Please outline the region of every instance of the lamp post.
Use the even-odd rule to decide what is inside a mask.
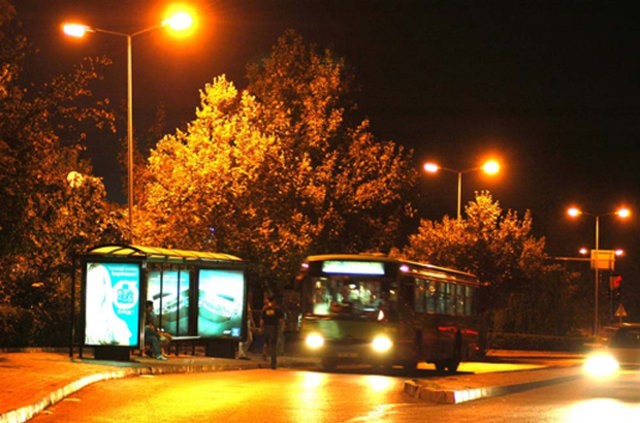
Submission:
[[[458,170],[442,167],[433,162],[428,162],[424,164],[423,169],[429,173],[436,173],[440,170],[451,172],[457,174],[457,218],[461,219],[462,189],[462,178],[463,174],[481,170],[485,173],[491,175],[498,173],[500,170],[500,164],[494,160],[487,160],[482,166],[463,170]]]
[[[167,27],[177,32],[186,30],[191,27],[193,23],[193,19],[191,14],[184,10],[178,10],[173,13],[159,25],[155,25],[133,33],[125,33],[98,28],[76,23],[67,23],[63,24],[62,29],[65,34],[72,37],[80,38],[84,37],[87,33],[101,33],[125,38],[127,47],[127,150],[128,192],[128,220],[130,243],[134,242],[133,218],[134,196],[133,153],[134,149],[133,130],[133,89],[132,66],[132,39],[140,35],[163,27]]]
[[[585,215],[594,217],[595,223],[595,248],[592,254],[591,262],[594,269],[594,320],[593,335],[597,337],[599,325],[599,263],[593,263],[594,257],[598,257],[600,242],[600,217],[615,215],[622,219],[630,217],[631,213],[629,209],[625,207],[622,207],[614,211],[602,214],[595,214],[584,211],[576,207],[572,207],[567,210],[567,214],[572,218],[576,218],[582,215]]]

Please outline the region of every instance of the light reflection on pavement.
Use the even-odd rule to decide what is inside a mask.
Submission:
[[[475,373],[473,374],[511,371],[532,370],[546,367],[546,366],[537,364],[515,363],[494,363],[472,362],[465,362],[460,364],[458,371],[460,373]],[[417,366],[418,370],[435,370],[434,365],[422,362]]]

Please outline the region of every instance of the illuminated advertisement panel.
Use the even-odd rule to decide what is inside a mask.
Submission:
[[[198,318],[198,335],[204,337],[223,337],[242,338],[242,324],[245,289],[245,283],[243,271],[239,270],[209,269],[200,269],[199,273]]]
[[[139,263],[127,263],[87,262],[86,267],[85,310],[85,345],[104,345],[134,347],[138,346],[139,340],[139,318],[140,306],[139,302],[140,278],[141,271]]]
[[[189,275],[188,271],[184,270],[179,271],[175,270],[152,270],[148,274],[147,300],[153,301],[155,310],[161,320],[161,327],[173,335],[188,333],[189,319],[188,313],[189,307]]]

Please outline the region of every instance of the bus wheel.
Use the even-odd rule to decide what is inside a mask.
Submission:
[[[329,371],[330,372],[335,371],[337,364],[334,359],[327,358],[323,358],[321,362],[322,367],[325,371]]]

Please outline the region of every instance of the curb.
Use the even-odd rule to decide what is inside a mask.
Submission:
[[[404,392],[413,397],[427,402],[439,404],[458,404],[463,402],[515,393],[546,386],[578,379],[580,375],[573,375],[569,376],[561,376],[553,378],[531,382],[519,383],[510,385],[462,389],[456,390],[440,388],[433,388],[424,386],[414,380],[407,380],[404,384]]]

